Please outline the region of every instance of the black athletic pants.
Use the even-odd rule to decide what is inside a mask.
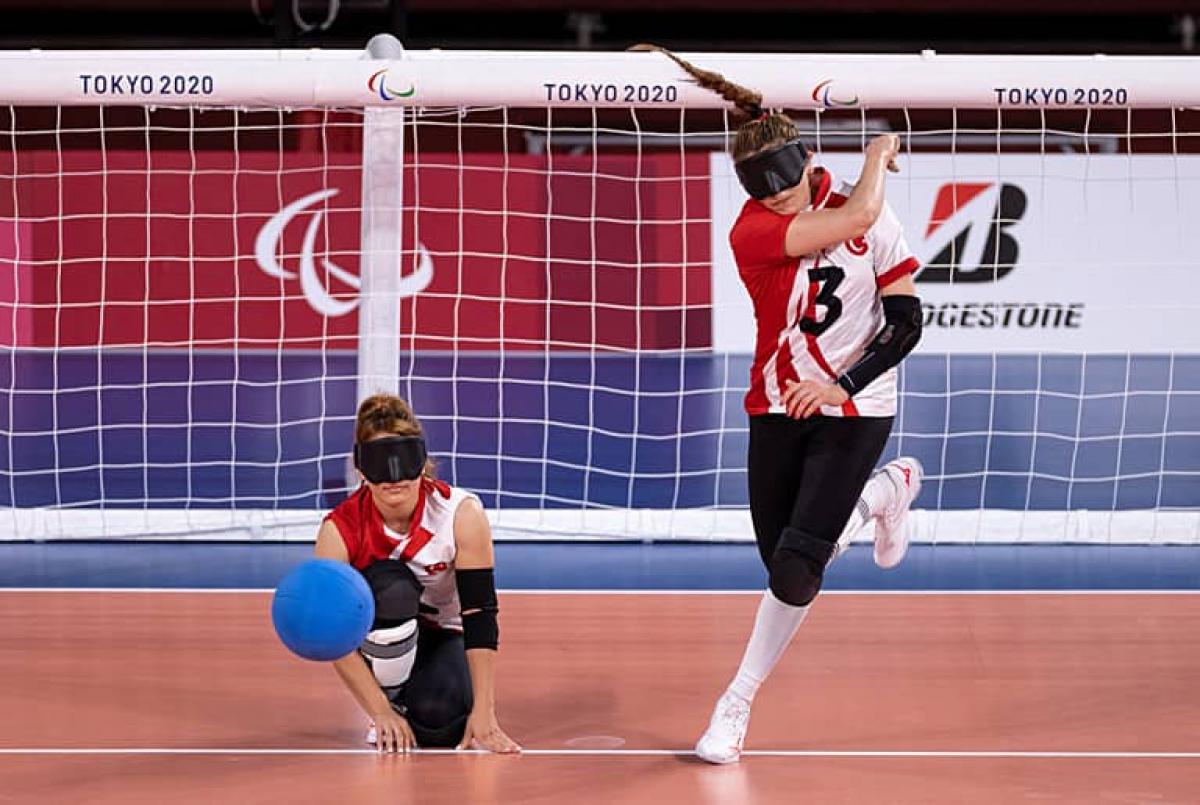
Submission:
[[[416,655],[409,679],[395,690],[388,689],[390,701],[406,718],[420,746],[435,747],[456,746],[464,734],[466,722],[473,705],[473,693],[462,633],[428,626],[419,621]],[[407,564],[400,560],[384,559],[373,563],[362,571],[375,598],[375,629],[394,627],[419,616],[425,606],[420,603],[422,586]]]
[[[885,446],[893,421],[893,417],[835,417],[815,416],[801,421],[782,414],[750,416],[748,463],[749,500],[757,544],[764,563],[770,571],[781,533],[788,525],[818,539],[835,544],[852,514],[862,489],[869,478]]]
[[[473,704],[473,690],[466,660],[463,635],[458,632],[421,626],[419,630],[417,653],[412,673],[409,679],[393,697],[392,701],[405,715],[419,746],[428,747],[454,747],[462,739]]]

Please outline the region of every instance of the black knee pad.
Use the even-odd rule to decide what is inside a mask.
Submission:
[[[375,602],[375,620],[372,629],[382,629],[395,627],[417,617],[422,590],[422,586],[406,563],[391,558],[374,562],[362,571],[372,591]]]
[[[804,606],[810,603],[820,591],[824,570],[836,548],[836,543],[816,538],[799,529],[787,527],[783,531],[770,564],[769,577],[769,587],[777,599],[793,606]]]

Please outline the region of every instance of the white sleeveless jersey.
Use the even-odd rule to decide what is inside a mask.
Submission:
[[[741,278],[753,301],[758,333],[750,387],[744,403],[748,414],[787,413],[782,401],[789,380],[833,381],[858,360],[884,324],[879,290],[920,267],[904,237],[899,221],[885,201],[882,213],[864,236],[800,258],[786,256],[784,249],[790,216],[777,215],[755,200],[748,200],[731,232],[730,239]],[[822,406],[821,413],[827,416],[893,416],[896,411],[896,369],[886,371],[842,406]],[[822,171],[820,186],[809,209],[833,208],[844,203],[854,186],[843,183],[837,192],[832,192],[833,176]]]
[[[410,532],[411,536],[398,533],[384,525],[384,533],[397,543],[389,558],[406,562],[423,587],[420,618],[439,627],[458,631],[462,631],[461,612],[455,574],[456,543],[454,533],[454,519],[459,505],[468,498],[477,499],[475,495],[455,487],[449,487],[450,495],[448,499],[432,491],[425,495],[419,523]]]

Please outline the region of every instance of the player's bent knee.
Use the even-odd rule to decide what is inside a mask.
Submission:
[[[370,631],[359,650],[381,687],[387,692],[397,689],[409,679],[415,662],[418,637],[418,622],[414,619],[398,626]]]
[[[815,598],[821,588],[824,570],[837,547],[835,543],[813,537],[798,528],[786,527],[783,532],[771,561],[769,573],[769,586],[774,596],[784,603],[794,606],[806,606]]]
[[[390,695],[408,680],[414,667],[418,638],[418,616],[421,591],[420,583],[405,563],[391,559],[374,562],[362,571],[371,589],[375,603],[375,616],[373,627],[359,649],[380,686]]]
[[[418,616],[422,587],[409,567],[402,561],[386,559],[369,564],[362,572],[371,589],[375,603],[374,629],[383,629],[402,625]]]
[[[410,697],[406,704],[406,717],[414,724],[427,731],[440,731],[456,725],[460,721],[465,721],[470,711],[459,702],[434,698]]]
[[[823,576],[822,572],[816,570],[805,560],[800,560],[793,557],[780,557],[777,552],[769,574],[769,588],[776,598],[783,603],[796,607],[807,606],[816,596],[820,590]]]
[[[461,742],[465,732],[465,728],[469,713],[460,713],[448,721],[439,721],[439,726],[433,727],[427,726],[419,718],[423,717],[430,718],[430,714],[418,711],[415,715],[410,708],[407,716],[419,746],[426,748],[455,747]],[[441,716],[432,716],[437,719]]]

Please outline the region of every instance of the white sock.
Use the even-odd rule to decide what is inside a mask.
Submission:
[[[752,701],[759,688],[779,660],[811,606],[794,607],[779,600],[767,589],[760,604],[752,633],[737,673],[729,689],[747,701]],[[881,473],[876,473],[868,480],[838,541],[839,551],[844,550],[852,537],[886,506],[896,487]]]
[[[873,474],[864,487],[860,495],[856,511],[863,510],[864,522],[887,508],[897,493],[896,485],[888,478],[886,473],[881,471]]]
[[[847,549],[854,536],[870,521],[872,514],[864,498],[860,497],[846,525],[837,542],[837,551],[834,558]]]
[[[876,515],[886,507],[896,493],[895,486],[882,472],[877,472],[866,483],[837,543],[838,549],[837,555],[846,550],[854,536]]]
[[[734,693],[747,701],[752,701],[759,688],[775,666],[810,609],[811,604],[801,607],[791,606],[777,599],[768,589],[764,594],[756,617],[753,630],[737,673],[729,688]]]

